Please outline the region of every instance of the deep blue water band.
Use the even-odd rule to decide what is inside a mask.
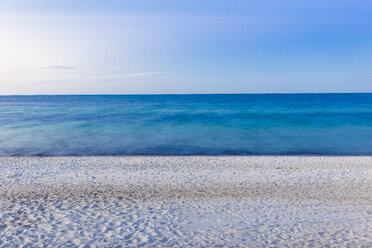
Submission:
[[[273,155],[310,154],[323,155],[372,155],[372,94],[243,94],[239,95],[117,95],[95,96],[0,96],[0,155],[144,155],[200,155],[204,154],[219,155],[231,154],[238,155]]]

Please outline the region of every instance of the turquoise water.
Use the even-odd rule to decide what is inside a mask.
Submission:
[[[241,95],[128,95],[84,96],[0,96],[0,155],[133,155],[138,154],[179,155],[214,154],[218,155],[229,154],[250,155],[261,154],[274,155],[291,154],[372,155],[372,94],[243,94]]]

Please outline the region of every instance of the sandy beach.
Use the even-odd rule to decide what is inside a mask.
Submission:
[[[343,247],[372,247],[372,157],[251,156],[210,156],[116,156],[112,157],[0,157],[0,247],[11,247],[27,245],[34,247],[56,247],[60,246],[95,247],[135,246],[148,247],[205,247],[209,246],[246,247],[276,247],[286,246],[295,247],[318,246]]]

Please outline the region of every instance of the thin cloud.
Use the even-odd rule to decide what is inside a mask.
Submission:
[[[154,76],[161,75],[169,74],[169,72],[140,72],[136,73],[118,74],[106,75],[101,77],[100,79],[123,79],[138,78],[142,78]]]
[[[74,69],[77,67],[69,66],[64,66],[59,65],[55,66],[51,66],[43,67],[40,69],[49,70],[63,70]]]

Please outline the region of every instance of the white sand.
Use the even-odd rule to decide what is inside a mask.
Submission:
[[[34,247],[79,246],[83,247],[142,246],[157,247],[190,246],[246,246],[255,247],[280,246],[301,247],[305,246],[372,247],[372,157],[163,157],[4,157],[0,158],[0,246],[30,245]]]

